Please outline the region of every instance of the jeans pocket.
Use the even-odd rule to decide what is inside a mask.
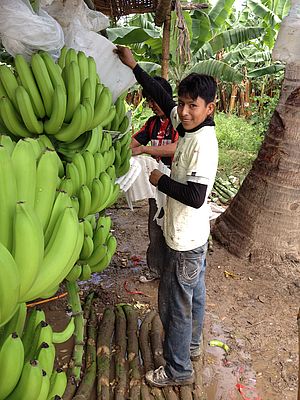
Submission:
[[[198,255],[195,257],[196,256],[191,257],[185,256],[180,257],[180,261],[178,267],[178,277],[181,282],[181,283],[190,285],[197,282],[198,277],[200,272],[202,268],[203,259],[203,255]]]

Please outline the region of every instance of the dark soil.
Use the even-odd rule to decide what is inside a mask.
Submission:
[[[204,339],[204,361],[202,372],[205,394],[202,400],[255,400],[295,400],[297,396],[298,354],[297,314],[300,304],[300,268],[298,264],[288,263],[273,265],[258,265],[236,258],[214,241],[208,256],[208,265],[206,278],[207,290],[207,300]],[[147,227],[148,201],[137,202],[132,212],[124,201],[119,201],[115,208],[108,210],[113,220],[114,234],[118,240],[118,250],[110,267],[100,275],[93,276],[91,280],[80,283],[83,298],[89,291],[94,290],[97,296],[96,305],[99,317],[107,305],[122,303],[131,303],[138,310],[141,316],[151,309],[157,309],[157,293],[158,281],[141,283],[138,278],[147,271],[145,254],[148,242]],[[62,329],[67,319],[66,312],[67,300],[65,298],[45,305],[48,319],[56,331]],[[72,340],[58,347],[59,364],[65,367],[70,356]],[[207,344],[213,339],[218,339],[229,346],[230,350],[228,354],[221,347],[212,347]],[[133,294],[129,292],[143,292],[140,294]]]

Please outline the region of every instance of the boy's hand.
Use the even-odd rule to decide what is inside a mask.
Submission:
[[[128,47],[117,45],[117,49],[112,50],[119,56],[119,57],[122,63],[128,66],[129,68],[134,69],[134,68],[137,64],[131,51]]]
[[[159,185],[158,184],[158,182],[162,175],[165,175],[162,172],[157,169],[154,169],[151,173],[149,179],[150,183],[155,186]]]
[[[132,154],[133,156],[138,155],[144,154],[145,152],[144,150],[145,146],[141,145],[142,146],[137,146],[132,148]]]

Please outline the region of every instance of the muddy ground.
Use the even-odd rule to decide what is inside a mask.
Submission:
[[[204,336],[203,389],[203,400],[293,400],[297,399],[298,351],[297,314],[300,304],[300,273],[298,264],[263,265],[251,264],[230,254],[214,241],[209,253],[206,279],[207,287],[207,299]],[[147,221],[148,205],[147,201],[136,202],[133,212],[129,209],[125,201],[121,199],[115,207],[109,210],[114,224],[114,233],[118,240],[118,250],[110,267],[99,276],[94,276],[92,280],[80,284],[83,298],[89,290],[95,290],[98,296],[97,303],[97,310],[100,315],[107,305],[128,302],[135,305],[141,314],[157,307],[157,293],[158,281],[141,283],[138,278],[147,271],[145,257],[145,253],[148,241],[147,230]],[[66,300],[59,300],[45,306],[50,321],[58,330],[64,325],[66,318],[65,312]],[[227,355],[222,348],[208,346],[211,339],[218,339],[230,346],[230,351]],[[60,349],[60,363],[64,365],[69,355],[64,345]],[[137,290],[144,294],[129,294]]]

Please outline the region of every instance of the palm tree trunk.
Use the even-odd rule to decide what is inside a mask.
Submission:
[[[214,237],[228,247],[229,251],[240,257],[246,257],[253,261],[276,261],[287,259],[300,261],[300,118],[300,65],[294,64],[287,64],[285,78],[282,89],[280,100],[271,120],[265,139],[251,170],[242,185],[239,191],[227,209],[216,221],[213,231]]]

